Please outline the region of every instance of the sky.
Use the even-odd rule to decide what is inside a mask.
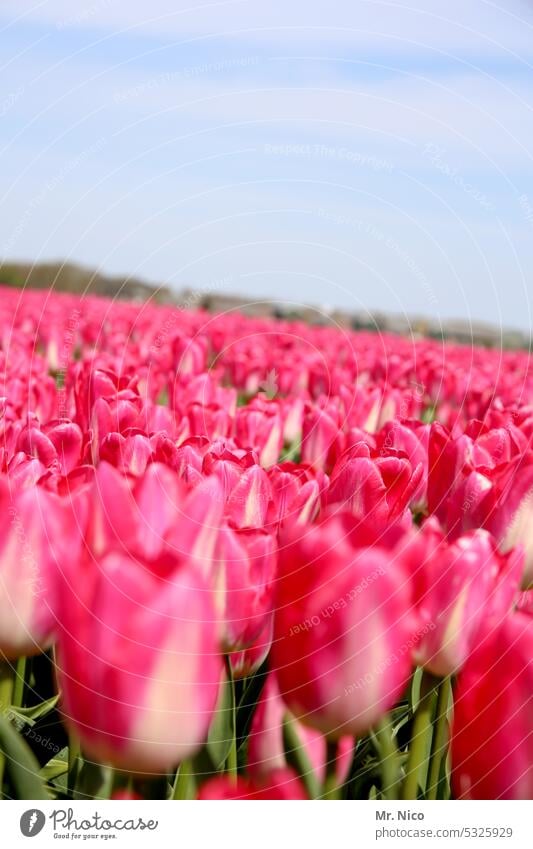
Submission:
[[[530,331],[533,260],[533,4],[530,0],[449,2],[380,0],[228,0],[206,3],[201,0],[81,0],[2,0],[0,7],[0,257],[4,260],[72,260],[111,274],[126,274],[171,285],[323,307],[485,321]]]

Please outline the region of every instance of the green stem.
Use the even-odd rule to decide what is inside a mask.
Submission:
[[[0,709],[1,713],[9,717],[13,691],[13,669],[9,662],[0,658]],[[3,798],[3,781],[6,762],[4,753],[0,749],[0,799]]]
[[[398,799],[399,764],[397,749],[392,736],[392,725],[389,718],[385,718],[376,729],[376,735],[380,749],[380,764],[382,780],[382,795],[384,799]]]
[[[295,719],[288,712],[283,719],[283,739],[286,756],[288,763],[293,766],[300,777],[306,789],[310,799],[317,799],[320,795],[320,786],[319,781],[310,760],[299,736]]]
[[[12,702],[14,707],[23,707],[23,701],[27,662],[27,657],[22,657],[17,660],[14,684]]]
[[[418,796],[418,789],[420,772],[427,759],[428,739],[432,732],[432,722],[437,679],[425,671],[421,680],[420,700],[415,713],[403,788],[402,799],[407,800],[416,800]]]
[[[192,769],[192,765],[190,761],[184,760],[180,765],[177,771],[171,798],[174,800],[186,800],[190,798],[191,779],[193,774]]]
[[[71,731],[69,734],[68,759],[68,769],[67,786],[68,798],[72,800],[76,785],[79,768],[80,744],[78,739]]]
[[[236,706],[235,687],[232,669],[230,660],[226,655],[226,667],[229,684],[231,688],[231,721],[232,735],[231,746],[226,761],[226,771],[236,782],[238,770],[236,717]]]
[[[430,800],[435,800],[437,796],[441,764],[443,759],[446,755],[447,735],[447,716],[449,703],[452,692],[451,677],[444,678],[439,686],[433,737],[430,758],[430,762],[428,778],[427,798]]]

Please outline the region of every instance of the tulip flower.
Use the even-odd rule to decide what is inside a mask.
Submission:
[[[277,558],[276,542],[269,534],[262,531],[236,531],[229,528],[222,528],[219,533],[214,557],[216,562],[214,568],[220,612],[223,620],[223,641],[226,650],[231,652],[252,645],[264,629],[271,615],[273,602],[273,592]]]
[[[533,617],[524,613],[514,613],[507,618],[498,630],[491,630],[480,638],[476,648],[459,677],[456,688],[451,752],[452,756],[453,782],[456,797],[462,799],[533,799],[533,715],[532,711],[533,671]]]
[[[256,450],[258,455],[260,464],[265,468],[272,466],[278,461],[283,445],[283,426],[281,416],[277,402],[264,400],[259,397],[248,405],[239,409],[236,416],[236,440],[240,447]]]
[[[302,461],[317,469],[329,472],[343,448],[345,439],[340,426],[338,410],[332,402],[321,405],[308,404],[304,412],[302,435]]]
[[[413,470],[408,459],[393,457],[383,457],[371,458],[368,446],[362,442],[347,451],[337,462],[332,472],[329,486],[324,498],[327,505],[340,505],[361,519],[367,517],[384,526],[397,519],[403,519],[409,528],[411,521],[408,506],[417,490],[422,476],[422,464]]]
[[[327,476],[321,474],[315,475],[315,470],[309,467],[292,463],[284,463],[272,467],[269,472],[271,498],[268,508],[268,525],[278,526],[284,520],[290,519],[302,524],[313,520],[320,509],[320,495],[327,487]]]
[[[417,664],[423,666],[435,675],[443,677],[457,672],[465,663],[474,647],[481,627],[496,627],[511,609],[517,597],[524,556],[520,550],[504,555],[500,554],[492,537],[484,530],[470,532],[460,537],[452,544],[447,543],[437,523],[428,522],[418,536],[406,549],[404,560],[410,562],[418,614],[420,620],[419,639],[414,650],[414,659]]]
[[[414,629],[408,576],[394,552],[378,546],[356,549],[349,532],[357,526],[350,517],[332,517],[315,526],[289,529],[281,536],[274,636],[270,659],[283,699],[297,718],[333,738],[364,733],[377,722],[394,703],[406,685],[411,669],[409,654],[403,650]]]
[[[74,560],[78,556],[81,541],[77,535],[69,513],[59,499],[44,490],[37,488],[26,489],[12,497],[6,479],[0,478],[0,652],[8,658],[15,659],[20,656],[37,654],[51,645],[57,625],[52,602],[57,581],[58,559],[65,555],[65,549]]]
[[[58,618],[61,625],[58,642],[58,672],[62,698],[62,711],[68,725],[73,728],[89,756],[125,770],[150,773],[170,770],[197,751],[205,740],[215,708],[223,672],[212,592],[198,571],[188,564],[163,560],[151,567],[113,550],[96,563],[90,559],[65,569],[65,583],[57,601]]]
[[[251,644],[244,649],[228,652],[227,655],[231,668],[233,678],[237,680],[254,675],[261,667],[267,658],[269,654],[272,643],[273,633],[273,613],[266,620],[262,631]]]

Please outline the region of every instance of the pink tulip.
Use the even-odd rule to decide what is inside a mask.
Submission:
[[[498,631],[491,630],[479,640],[478,645],[458,679],[455,700],[451,754],[455,795],[462,799],[533,799],[533,714],[532,710],[533,670],[533,617],[524,613],[515,613],[507,618]]]
[[[393,550],[377,547],[355,549],[353,537],[357,538],[357,524],[350,516],[331,518],[316,526],[287,529],[280,539],[280,559],[274,635],[271,658],[282,697],[295,716],[304,722],[334,738],[365,733],[392,706],[406,685],[411,669],[409,653],[405,650],[414,628],[411,606],[409,579]]]
[[[116,550],[106,555],[96,563],[87,557],[80,565],[70,564],[66,570],[66,581],[58,600],[58,616],[61,627],[58,643],[58,664],[59,682],[63,698],[62,709],[66,721],[75,731],[89,756],[129,771],[156,772],[170,770],[184,759],[194,754],[204,742],[216,704],[224,665],[218,650],[218,638],[212,592],[196,569],[187,564],[163,559],[149,567]]]
[[[302,524],[312,521],[316,516],[320,507],[320,493],[327,488],[327,478],[324,474],[316,476],[312,468],[292,463],[285,463],[272,467],[269,471],[271,498],[268,508],[268,521],[270,525],[277,526],[284,520],[290,519]]]
[[[236,782],[228,775],[219,776],[210,780],[203,785],[198,795],[199,800],[304,800],[308,798],[302,783],[294,771],[288,768],[273,770],[265,780],[260,783],[250,781],[245,778],[239,777]]]
[[[6,479],[0,479],[0,651],[9,658],[36,654],[51,645],[56,628],[56,621],[52,601],[57,580],[57,560],[67,551],[74,560],[79,555],[80,543],[67,511],[55,496],[39,488],[28,489],[12,497]]]
[[[344,454],[337,462],[332,472],[329,487],[325,495],[325,502],[329,505],[340,505],[360,519],[367,517],[376,522],[384,525],[397,519],[404,519],[408,527],[410,524],[410,515],[406,515],[408,506],[417,490],[422,474],[422,466],[412,469],[410,462],[406,459],[394,457],[383,457],[371,458],[368,446],[363,443],[359,443]]]
[[[239,409],[236,416],[236,441],[241,448],[250,448],[258,452],[260,465],[267,469],[278,461],[283,445],[283,428],[281,416],[277,402],[257,398],[248,405]]]
[[[518,550],[504,556],[499,553],[491,536],[484,530],[474,531],[460,537],[452,544],[447,543],[438,527],[429,521],[406,551],[405,558],[411,565],[418,613],[420,620],[419,639],[414,650],[414,661],[438,676],[445,676],[458,671],[467,660],[475,645],[481,627],[496,627],[508,613],[517,597],[523,561],[522,553]]]
[[[508,464],[498,468],[491,476],[491,489],[483,504],[479,519],[498,539],[502,551],[506,552],[520,544],[525,552],[525,563],[522,582],[525,589],[533,583],[533,533],[532,529],[533,513],[533,451],[529,451],[512,460]]]
[[[268,534],[262,531],[236,531],[229,528],[222,528],[219,533],[215,555],[216,562],[215,571],[220,612],[223,620],[224,646],[227,651],[233,651],[251,646],[264,630],[272,612],[274,579],[276,571],[277,551],[274,539]]]
[[[332,402],[321,405],[315,404],[308,404],[304,413],[302,435],[302,461],[316,468],[329,472],[342,450],[344,442],[344,436],[341,431],[338,410]]]
[[[273,613],[266,620],[263,630],[261,632],[251,644],[244,649],[233,651],[227,653],[234,679],[240,679],[254,675],[261,667],[269,655],[273,637]]]
[[[232,488],[228,496],[226,510],[228,517],[237,528],[259,528],[264,527],[271,498],[271,487],[267,474],[261,466],[251,464],[241,475],[236,483]]]

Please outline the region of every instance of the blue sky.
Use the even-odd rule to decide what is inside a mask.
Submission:
[[[533,256],[533,4],[522,0],[503,2],[366,2],[236,1],[222,3],[102,0],[84,2],[4,0],[0,6],[0,143],[1,205],[0,256],[9,259],[70,259],[113,273],[125,273],[167,283],[297,302],[489,321],[530,329]]]

